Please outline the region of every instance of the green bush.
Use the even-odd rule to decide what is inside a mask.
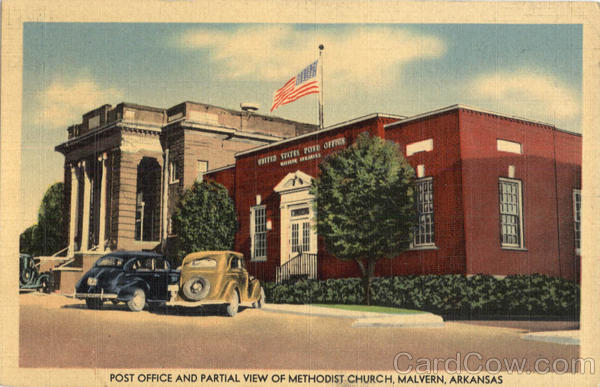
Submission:
[[[372,304],[376,305],[421,310],[443,315],[447,318],[470,318],[501,317],[526,318],[549,317],[578,319],[580,307],[580,288],[578,284],[564,279],[535,274],[533,275],[513,275],[500,279],[487,275],[476,275],[469,277],[462,275],[432,275],[383,277],[375,278],[372,285]],[[343,278],[345,279],[310,280],[304,279],[277,284],[265,282],[264,286],[268,302],[273,303],[303,304],[312,303],[335,304],[359,304],[363,298],[364,290],[360,278]]]
[[[225,187],[215,182],[206,180],[201,182],[196,181],[193,186],[185,191],[178,201],[176,209],[172,217],[173,225],[173,230],[177,236],[175,259],[173,263],[179,265],[184,256],[192,252],[211,250],[229,250],[233,248],[237,226],[237,218],[234,203]]]

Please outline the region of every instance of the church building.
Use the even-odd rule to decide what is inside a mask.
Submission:
[[[60,289],[72,289],[79,277],[102,255],[114,250],[167,250],[171,236],[170,220],[178,195],[191,186],[209,170],[233,163],[237,152],[265,145],[316,130],[317,126],[258,114],[254,105],[244,104],[240,112],[200,103],[184,102],[167,109],[138,105],[124,102],[116,106],[104,105],[84,114],[81,122],[67,128],[68,140],[54,148],[65,156],[65,207],[68,214],[68,261],[56,270]]]

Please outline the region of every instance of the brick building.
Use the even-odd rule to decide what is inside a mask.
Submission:
[[[315,218],[309,187],[324,157],[351,144],[360,133],[366,132],[396,142],[417,173],[419,224],[412,247],[397,259],[379,261],[375,275],[434,274],[454,273],[498,275],[540,273],[572,279],[579,279],[581,156],[581,136],[547,124],[458,105],[410,117],[388,114],[371,114],[319,130],[312,125],[256,114],[253,109],[235,111],[199,103],[185,102],[167,109],[121,103],[114,107],[106,104],[83,115],[81,123],[68,127],[68,140],[55,148],[65,156],[65,204],[68,214],[69,260],[55,271],[62,291],[71,291],[75,282],[102,253],[124,249],[169,251],[171,214],[180,193],[199,179],[210,178],[226,186],[235,202],[240,227],[236,235],[235,249],[245,254],[249,270],[262,280],[283,280],[295,274],[319,279],[360,275],[354,262],[343,262],[329,255],[313,227]]]
[[[417,174],[419,225],[411,248],[396,259],[379,261],[375,275],[436,274],[454,273],[499,275],[541,273],[575,280],[579,278],[581,159],[581,136],[561,130],[551,125],[458,105],[410,117],[384,114],[373,114],[313,132],[238,152],[233,165],[210,171],[206,176],[226,185],[235,201],[240,227],[236,236],[235,249],[245,254],[249,271],[263,280],[283,280],[295,274],[319,279],[360,275],[354,262],[343,262],[328,254],[313,227],[315,218],[309,187],[318,170],[318,164],[326,156],[351,144],[358,135],[365,131],[397,143]]]

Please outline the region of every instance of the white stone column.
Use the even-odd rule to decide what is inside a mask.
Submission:
[[[91,187],[91,179],[90,174],[88,170],[86,161],[82,161],[82,165],[83,179],[84,183],[83,198],[82,228],[81,241],[81,251],[89,251],[89,237],[90,215]]]
[[[170,166],[169,163],[169,150],[168,148],[164,151],[163,168],[162,188],[161,209],[161,242],[164,248],[168,233],[168,195]]]
[[[105,228],[106,230],[106,224],[105,220],[106,216],[106,210],[107,185],[107,167],[108,159],[106,151],[98,159],[102,164],[102,170],[101,183],[99,188],[100,192],[99,211],[99,241],[100,251],[104,251],[106,247],[105,241],[106,237]]]
[[[70,210],[70,217],[69,236],[68,257],[73,257],[75,250],[75,240],[77,228],[78,221],[77,220],[79,206],[78,201],[79,178],[78,167],[74,164],[70,165],[71,173],[71,187]]]

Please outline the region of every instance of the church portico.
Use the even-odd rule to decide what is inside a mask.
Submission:
[[[85,159],[70,163],[64,168],[70,171],[70,179],[66,184],[70,188],[69,203],[69,220],[68,227],[69,231],[68,248],[68,256],[72,256],[76,252],[83,252],[99,250],[104,251],[108,246],[106,239],[107,191],[108,156],[107,152],[103,152],[97,159]]]

